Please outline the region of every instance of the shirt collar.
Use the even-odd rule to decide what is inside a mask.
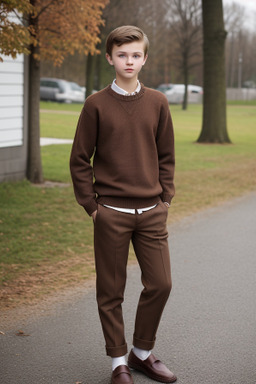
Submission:
[[[119,94],[126,96],[135,95],[135,94],[140,92],[141,88],[141,84],[140,83],[138,79],[138,84],[136,90],[134,92],[130,93],[119,87],[116,83],[116,79],[114,79],[111,85],[112,90]]]

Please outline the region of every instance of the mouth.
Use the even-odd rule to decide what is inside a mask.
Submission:
[[[124,70],[127,72],[131,72],[135,71],[131,68],[128,68]]]

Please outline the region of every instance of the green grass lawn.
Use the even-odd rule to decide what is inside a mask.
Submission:
[[[1,214],[0,219],[0,286],[0,297],[6,305],[16,304],[27,298],[37,296],[56,288],[75,284],[90,277],[94,274],[92,235],[93,231],[91,219],[75,201],[69,171],[69,158],[71,145],[52,145],[41,147],[41,152],[45,179],[54,182],[67,183],[60,186],[55,184],[36,186],[26,181],[14,183],[0,183]],[[228,129],[232,145],[204,145],[195,143],[201,128],[202,105],[190,105],[188,111],[182,111],[180,106],[170,106],[175,129],[176,151],[176,195],[169,213],[169,221],[174,222],[185,216],[256,189],[256,105],[227,105]],[[41,103],[41,137],[73,138],[77,122],[82,105],[71,105],[48,103]]]

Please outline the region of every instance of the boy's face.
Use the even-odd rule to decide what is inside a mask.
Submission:
[[[130,79],[130,80],[137,79],[139,73],[142,67],[145,63],[147,58],[144,54],[144,41],[135,41],[133,42],[124,44],[120,46],[114,45],[112,51],[112,55],[110,56],[106,53],[106,57],[110,65],[113,65],[115,69],[117,79],[124,80],[126,81]]]

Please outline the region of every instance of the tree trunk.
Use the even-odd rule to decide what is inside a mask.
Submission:
[[[89,52],[88,54],[86,64],[86,97],[90,96],[92,93],[94,85],[94,81],[95,63],[95,59],[96,55],[91,55]]]
[[[103,88],[102,85],[102,80],[101,63],[101,56],[99,53],[96,57],[95,74],[95,86],[96,90],[99,90]]]
[[[204,61],[204,89],[203,112],[203,123],[201,132],[197,141],[201,143],[230,143],[230,141],[227,130],[226,115],[226,92],[225,69],[225,41],[227,33],[224,28],[222,0],[202,0],[203,16],[203,29],[204,41],[203,45]]]
[[[39,47],[30,46],[31,52],[29,59],[29,111],[28,116],[29,116],[28,139],[28,147],[27,170],[27,179],[33,183],[43,183],[43,176],[41,160],[40,147],[40,121],[39,117],[40,111],[40,62],[33,56],[39,53]]]
[[[184,96],[182,106],[182,110],[187,110],[188,100],[188,77],[189,79],[188,72],[188,65],[187,58],[184,58],[183,67],[184,65],[184,86],[185,84]]]

